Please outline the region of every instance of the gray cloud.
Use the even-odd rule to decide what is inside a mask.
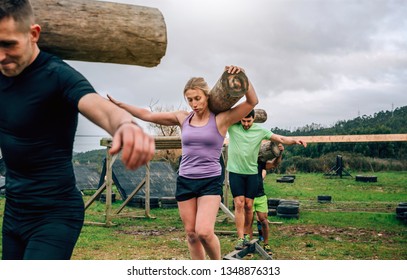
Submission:
[[[177,107],[185,103],[182,96],[182,90],[185,83],[191,76],[203,76],[211,86],[218,80],[225,65],[234,64],[244,67],[260,98],[258,107],[267,110],[269,118],[265,126],[292,129],[313,123],[329,126],[340,120],[352,119],[359,115],[370,115],[377,112],[407,105],[407,2],[402,0],[363,0],[359,1],[321,0],[202,0],[132,1],[114,1],[116,2],[155,7],[161,11],[166,21],[168,38],[167,52],[158,66],[153,68],[135,66],[77,62],[69,62],[86,76],[103,96],[109,93],[122,101],[145,107],[155,101]],[[103,134],[105,133],[81,117],[78,134]]]

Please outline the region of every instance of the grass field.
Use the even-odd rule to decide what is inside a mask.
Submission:
[[[271,227],[270,238],[275,260],[407,260],[407,225],[396,218],[395,210],[399,202],[407,202],[407,172],[384,172],[375,174],[379,182],[356,182],[354,178],[349,177],[328,179],[321,174],[296,174],[295,183],[276,183],[277,174],[268,174],[265,180],[266,193],[271,198],[300,200],[300,219],[284,219],[270,215]],[[177,209],[163,209],[159,208],[151,210],[152,218],[145,218],[143,209],[126,206],[121,215],[113,218],[115,226],[109,227],[85,224],[73,255],[73,259],[88,260],[118,260],[122,259],[161,260],[179,260],[190,259],[182,226]],[[234,223],[230,221],[224,213],[220,210],[216,227],[220,241],[223,255],[233,251],[236,239]],[[86,211],[86,222],[105,222],[105,205],[97,200]],[[317,195],[332,195],[332,203],[318,203]],[[113,205],[113,209],[117,209],[123,201],[117,200]],[[4,208],[4,197],[0,197],[0,209]],[[255,254],[246,259],[260,259],[259,255]],[[86,195],[84,201],[90,198]]]

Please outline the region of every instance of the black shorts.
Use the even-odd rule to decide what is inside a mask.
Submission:
[[[257,195],[258,187],[258,174],[239,174],[231,172],[229,172],[229,180],[231,191],[233,197],[242,196],[253,199]]]
[[[16,207],[6,202],[3,220],[2,239],[3,248],[2,260],[67,260],[71,258],[72,253],[81,231],[84,221],[84,210],[82,197],[81,200],[75,203],[63,205],[50,209],[45,208],[41,209],[32,208],[32,209]]]
[[[218,195],[222,196],[223,192],[223,185],[222,176],[217,176],[208,178],[198,179],[190,179],[180,176],[179,175],[177,179],[176,198],[177,201],[184,201],[188,200],[192,198],[200,197],[206,195]]]

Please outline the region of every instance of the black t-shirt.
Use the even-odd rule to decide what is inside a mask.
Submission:
[[[0,146],[6,167],[6,193],[7,201],[15,206],[28,205],[35,207],[54,205],[70,199],[77,199],[78,192],[75,186],[75,180],[72,163],[72,155],[73,145],[78,119],[78,102],[82,96],[96,92],[89,82],[79,73],[59,58],[41,51],[34,62],[19,75],[15,77],[6,77],[0,73]]]
[[[264,162],[258,161],[258,191],[256,197],[260,197],[265,195],[263,180],[262,174],[262,170],[265,169],[266,165],[266,163]]]

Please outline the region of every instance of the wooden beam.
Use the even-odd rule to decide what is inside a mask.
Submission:
[[[296,139],[302,139],[308,143],[321,143],[350,142],[348,143],[355,142],[402,142],[407,141],[407,134],[374,134],[370,135],[339,135],[317,136],[289,136]],[[224,145],[228,145],[230,139],[225,139]],[[264,140],[263,143],[268,141],[270,140]]]
[[[165,54],[167,45],[167,36],[166,27],[163,16],[159,10],[154,8],[126,4],[88,0],[31,0],[37,23],[42,27],[39,45],[42,50],[52,53],[63,59],[70,60],[137,65],[149,67],[157,66]]]
[[[341,135],[319,136],[292,136],[292,138],[305,140],[308,143],[319,143],[352,142],[394,142],[407,141],[407,134],[376,134],[372,135]],[[180,136],[155,136],[156,149],[181,149],[181,140]],[[103,138],[99,141],[101,146],[111,146],[112,139],[108,138]],[[228,146],[229,140],[227,137],[224,141],[224,144]],[[269,140],[264,140],[262,144],[269,142]]]
[[[308,143],[341,143],[346,142],[350,143],[355,142],[388,142],[407,141],[407,134],[376,134],[372,135],[341,135],[319,136],[294,136],[291,138],[302,139]]]

